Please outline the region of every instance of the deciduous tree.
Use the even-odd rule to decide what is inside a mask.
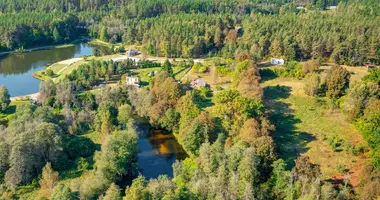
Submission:
[[[3,85],[0,88],[0,112],[4,112],[8,107],[10,103],[10,96],[7,88]]]

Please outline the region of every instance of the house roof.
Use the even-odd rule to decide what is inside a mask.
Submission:
[[[191,85],[196,86],[196,85],[201,86],[205,86],[208,84],[206,82],[200,79],[196,79],[192,81],[191,84]]]

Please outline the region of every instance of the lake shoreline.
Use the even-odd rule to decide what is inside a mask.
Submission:
[[[76,44],[80,43],[84,41],[92,41],[88,38],[81,38],[83,39],[78,39],[73,41],[69,43],[54,45],[48,45],[38,46],[26,49],[25,48],[22,52],[18,52],[17,50],[8,51],[4,52],[0,52],[0,56],[9,55],[11,54],[24,53],[36,51],[45,50],[56,49],[70,47],[74,46]]]

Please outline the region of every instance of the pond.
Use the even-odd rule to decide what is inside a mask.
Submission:
[[[39,90],[40,81],[34,78],[32,74],[37,71],[43,70],[46,66],[56,62],[68,59],[82,56],[91,55],[95,52],[103,52],[103,48],[96,46],[94,46],[84,43],[78,44],[68,47],[43,50],[21,53],[16,53],[3,56],[0,56],[0,85],[5,85],[8,89],[11,96],[22,96],[30,94],[37,93]]]
[[[138,144],[140,149],[140,153],[138,155],[138,163],[140,168],[140,172],[146,179],[155,178],[163,174],[173,177],[173,171],[172,164],[177,160],[181,160],[186,159],[187,155],[180,144],[177,141],[173,134],[163,130],[150,130],[147,128],[141,132],[146,133],[139,136]]]

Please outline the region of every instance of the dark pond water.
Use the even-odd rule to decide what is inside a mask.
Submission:
[[[2,56],[0,56],[0,85],[5,85],[8,89],[11,96],[21,96],[36,93],[40,90],[39,89],[40,81],[36,79],[32,76],[33,72],[39,71],[43,69],[48,65],[56,62],[68,59],[87,55],[91,55],[98,50],[102,52],[102,48],[97,46],[93,46],[86,44],[78,44],[73,46],[69,47],[45,50],[34,51],[32,52],[18,53]]]
[[[173,173],[172,164],[177,160],[184,160],[187,156],[185,152],[179,143],[175,139],[174,135],[162,130],[149,130],[143,131],[147,135],[140,135],[138,142],[140,150],[140,152],[138,155],[138,162],[140,169],[141,174],[147,179],[156,178],[162,174],[168,175],[169,177],[173,177]]]

